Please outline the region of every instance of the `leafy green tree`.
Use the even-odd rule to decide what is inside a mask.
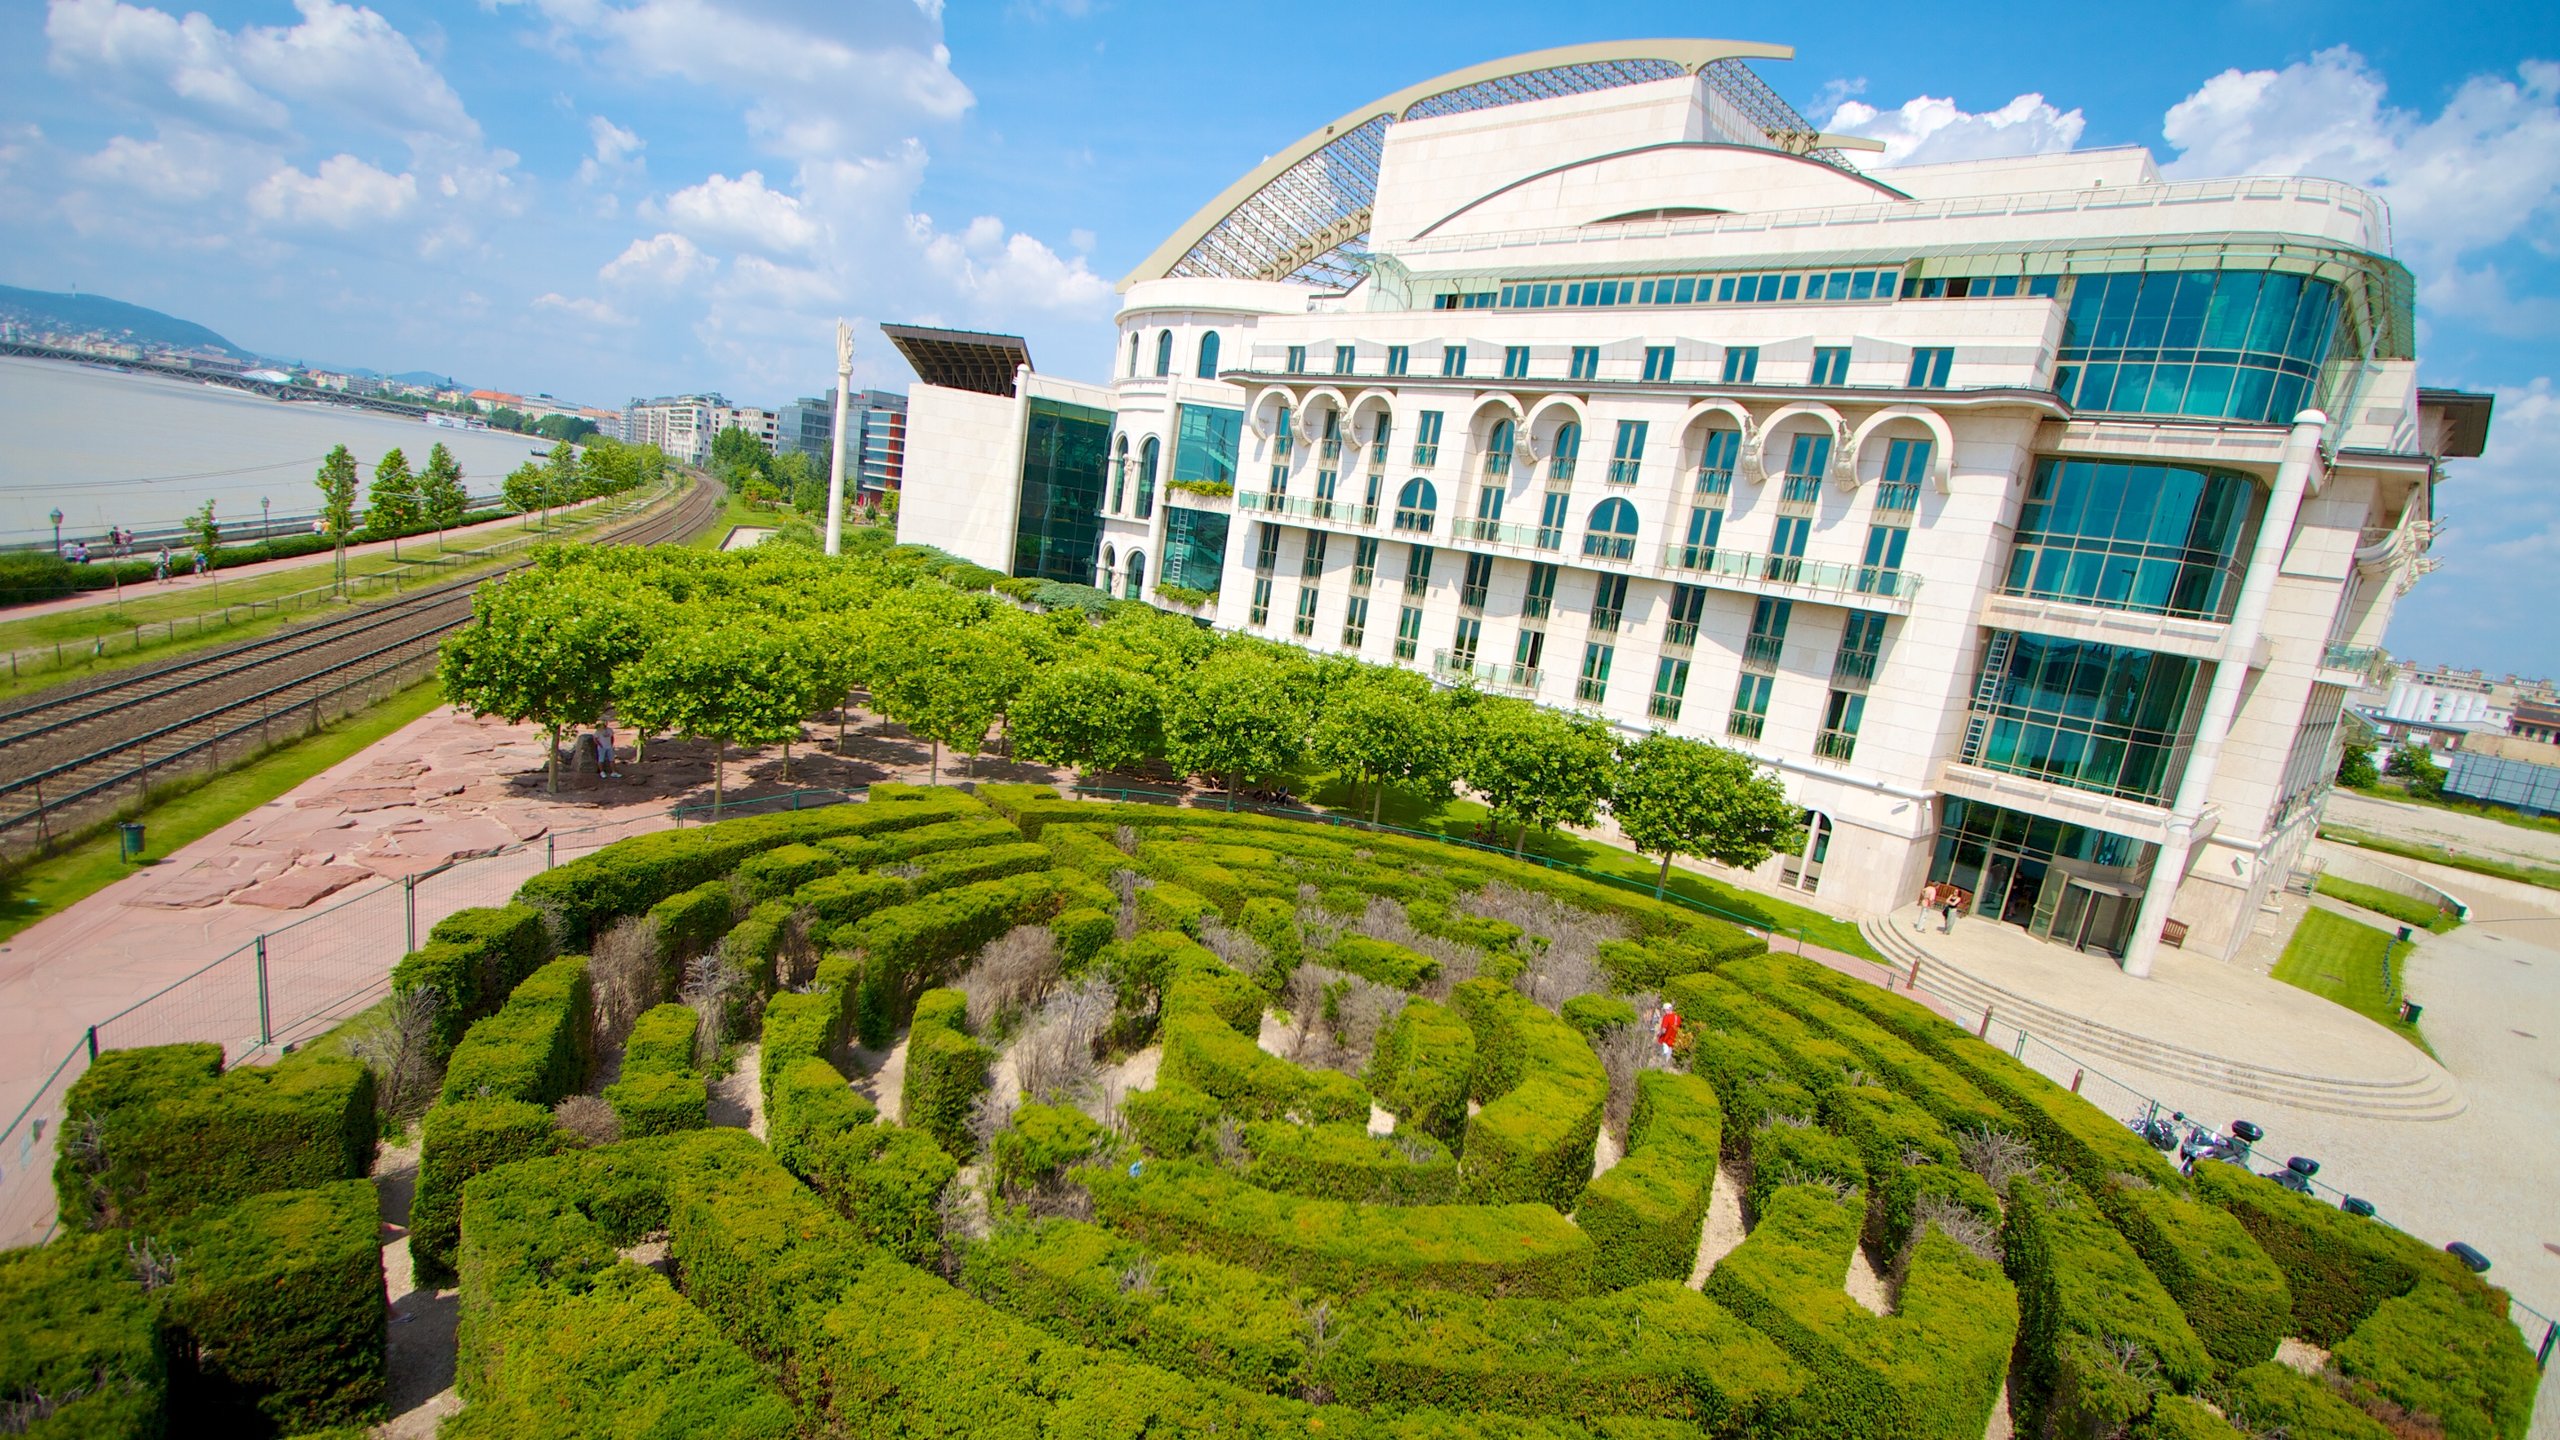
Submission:
[[[544,523],[547,527],[549,506],[570,504],[579,493],[580,466],[576,449],[566,440],[560,440],[549,453],[543,471],[542,490],[545,509]]]
[[[545,471],[536,461],[527,460],[506,476],[501,485],[502,497],[509,508],[521,515],[530,516],[545,505]]]
[[[408,464],[402,449],[394,447],[378,461],[369,491],[365,521],[368,534],[374,538],[392,538],[394,560],[398,558],[398,537],[419,520],[422,509],[418,481]]]
[[[1166,757],[1179,771],[1225,776],[1231,810],[1245,778],[1273,775],[1295,768],[1305,756],[1310,718],[1296,699],[1287,665],[1260,648],[1238,648],[1231,644],[1202,663],[1186,680],[1168,689],[1163,709]]]
[[[1383,795],[1388,784],[1422,792],[1426,798],[1446,798],[1457,766],[1458,727],[1452,706],[1418,673],[1365,665],[1338,679],[1325,696],[1310,741],[1315,761],[1369,786],[1373,823],[1381,817]]]
[[[1007,719],[1014,755],[1037,763],[1072,765],[1083,773],[1130,770],[1163,752],[1161,688],[1149,677],[1096,657],[1043,670],[1016,699]]]
[[[2386,773],[2400,777],[2411,796],[2431,799],[2440,796],[2447,773],[2445,768],[2435,762],[2427,748],[2414,739],[2402,743],[2391,753],[2386,766]]]
[[[2368,790],[2376,787],[2381,779],[2372,757],[2374,748],[2369,744],[2351,743],[2343,746],[2336,776],[2336,784],[2351,789]]]
[[[613,696],[616,670],[640,653],[655,607],[605,576],[535,569],[483,586],[475,597],[473,622],[443,642],[439,673],[446,698],[469,713],[541,725],[550,743],[549,789],[556,793],[559,748],[564,731],[596,722]]]
[[[468,494],[463,482],[464,474],[454,457],[441,441],[432,446],[426,465],[418,478],[418,500],[422,518],[438,530],[441,550],[444,530],[460,522],[468,508]]]
[[[354,526],[358,476],[356,463],[347,447],[342,444],[334,447],[324,459],[316,477],[316,484],[321,493],[321,516],[327,531],[335,540],[334,580],[343,594],[346,577],[345,550],[348,535]]]
[[[801,724],[816,704],[817,676],[796,636],[755,620],[741,619],[714,624],[675,624],[662,631],[637,658],[619,668],[613,688],[617,712],[644,730],[669,732],[716,742],[714,816],[725,801],[725,761],[728,745],[788,744],[799,738]]]
[[[912,731],[935,742],[932,778],[938,784],[941,750],[944,744],[973,757],[981,751],[990,728],[1031,676],[1031,664],[1019,644],[993,628],[982,625],[966,629],[944,625],[911,636],[885,656],[886,666],[874,666],[874,699]]]
[[[1660,893],[1675,855],[1689,855],[1748,870],[1778,851],[1802,846],[1801,809],[1787,800],[1776,776],[1739,751],[1658,731],[1620,747],[1610,785],[1610,811],[1637,852],[1662,857],[1655,890]]]
[[[1589,825],[1596,818],[1598,803],[1607,796],[1614,749],[1607,726],[1591,716],[1569,715],[1508,699],[1480,701],[1473,714],[1475,732],[1460,774],[1498,819],[1515,826],[1515,855],[1524,853],[1526,832],[1533,826],[1545,833],[1562,824]]]
[[[766,465],[771,457],[759,439],[741,428],[732,426],[723,429],[714,435],[710,451],[711,467],[720,475],[733,491],[742,490],[749,480],[766,478]]]

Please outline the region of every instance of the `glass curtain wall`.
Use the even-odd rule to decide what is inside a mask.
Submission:
[[[1234,486],[1244,412],[1238,409],[1183,404],[1178,409],[1173,481]]]
[[[2101,643],[1996,631],[1986,659],[1983,693],[1962,759],[1984,768],[2033,777],[2079,789],[2162,804],[2181,777],[2192,738],[2202,661]]]
[[[1947,799],[1928,877],[1935,883],[1953,883],[1972,894],[1971,914],[2022,926],[2035,935],[2074,947],[2120,955],[2136,918],[2156,847],[2124,836],[1960,798]]]
[[[2007,593],[2165,615],[2226,620],[2236,602],[2260,507],[2255,482],[2238,473],[2159,464],[2047,457],[2038,461],[2022,511],[2004,588]]]
[[[2340,325],[2338,286],[2327,280],[2282,272],[2197,269],[2078,276],[2074,282],[2056,373],[2056,390],[2068,405],[2083,411],[2182,415],[2262,423],[2288,423],[2313,397]]]
[[[1090,585],[1100,552],[1100,519],[1105,491],[1108,452],[1115,416],[1109,411],[1036,398],[1031,398],[1018,504],[1012,574]]]
[[[1176,504],[1167,507],[1162,583],[1216,594],[1221,590],[1224,554],[1230,531],[1230,517],[1222,513],[1196,509]]]

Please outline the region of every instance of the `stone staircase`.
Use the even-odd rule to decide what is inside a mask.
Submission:
[[[1905,985],[1917,960],[1920,989],[1956,1012],[1967,1030],[1978,1030],[1987,1007],[1995,1033],[2016,1029],[2089,1065],[2112,1072],[2119,1068],[2140,1073],[2120,1077],[2137,1084],[2143,1074],[2190,1082],[2232,1094],[2319,1113],[2404,1121],[2438,1121],[2461,1115],[2468,1103],[2450,1075],[2411,1048],[2405,1066],[2370,1077],[2309,1074],[2250,1063],[2144,1035],[2048,1006],[1984,978],[1924,945],[1888,918],[1861,922],[1860,931],[1897,972],[1896,986]]]

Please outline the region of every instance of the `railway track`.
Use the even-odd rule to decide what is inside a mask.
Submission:
[[[407,683],[432,664],[441,639],[470,620],[472,596],[480,584],[531,562],[517,561],[487,575],[446,582],[257,639],[116,673],[101,680],[57,688],[0,710],[0,853],[21,854],[104,812],[133,789],[258,748],[352,707],[363,695]],[[671,505],[606,532],[596,543],[653,544],[688,537],[719,513],[719,487],[697,479]]]

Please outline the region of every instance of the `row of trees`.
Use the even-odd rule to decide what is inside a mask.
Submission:
[[[1605,807],[1636,848],[1663,861],[1685,854],[1747,867],[1800,842],[1799,814],[1771,774],[1735,750],[1661,734],[1623,739],[1598,719],[1468,690],[1439,690],[1415,673],[1204,630],[1186,618],[1127,602],[1094,616],[1078,609],[1041,612],[944,582],[932,553],[888,546],[881,532],[857,532],[841,560],[771,545],[732,555],[625,547],[547,552],[533,568],[481,589],[473,624],[446,642],[442,673],[447,697],[469,710],[542,725],[557,756],[563,736],[611,713],[638,732],[713,740],[721,748],[714,801],[724,794],[727,746],[791,745],[808,718],[841,708],[860,690],[873,710],[933,743],[936,780],[945,746],[973,758],[1001,731],[1015,758],[1097,773],[1136,771],[1153,763],[1222,780],[1231,798],[1248,783],[1322,768],[1355,780],[1375,818],[1390,791],[1419,800],[1449,797],[1461,784],[1485,803],[1522,849],[1529,831],[1593,823]]]
[[[501,481],[501,496],[510,509],[520,514],[539,515],[541,524],[548,527],[548,510],[658,482],[664,475],[668,460],[655,445],[625,443],[612,437],[596,436],[581,449],[562,440],[542,460],[528,459]]]

